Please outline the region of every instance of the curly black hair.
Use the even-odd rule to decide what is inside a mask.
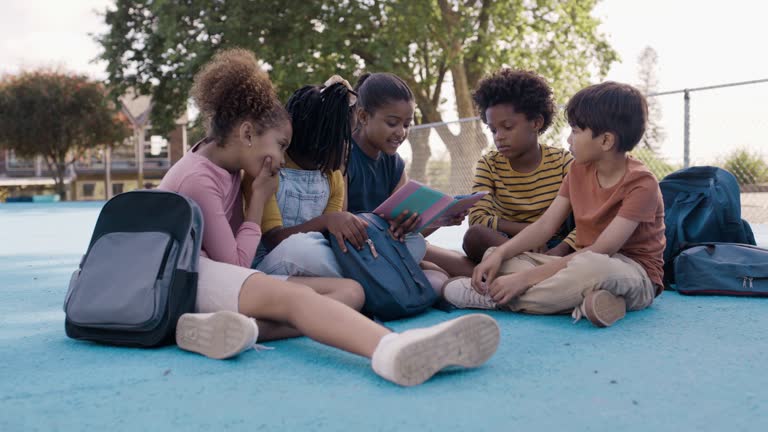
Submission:
[[[553,91],[544,78],[532,71],[518,70],[505,68],[481,79],[472,95],[472,99],[478,110],[483,122],[487,122],[485,111],[490,107],[501,104],[509,104],[513,106],[516,112],[524,113],[529,121],[539,116],[543,117],[543,124],[538,133],[543,134],[551,124],[556,111],[556,107],[553,97]]]

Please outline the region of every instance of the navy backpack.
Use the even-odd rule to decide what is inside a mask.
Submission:
[[[683,250],[676,258],[674,262],[674,269],[676,276],[676,290],[682,294],[693,295],[724,295],[768,297],[768,250],[751,245],[713,242],[693,245]]]
[[[736,178],[729,172],[721,168],[709,166],[697,166],[680,170],[666,176],[660,183],[665,210],[666,240],[666,248],[664,252],[664,267],[665,283],[667,287],[675,282],[674,260],[689,244],[719,242],[755,245],[755,239],[749,224],[741,218],[740,190]]]
[[[329,236],[330,244],[345,277],[355,280],[362,285],[366,297],[363,312],[382,321],[394,320],[418,314],[430,308],[437,300],[437,296],[419,265],[410,254],[405,244],[392,238],[389,233],[389,225],[387,221],[373,213],[361,213],[356,215],[369,223],[367,230],[369,238],[366,246],[358,250],[348,244],[346,253],[342,251],[334,235]]]

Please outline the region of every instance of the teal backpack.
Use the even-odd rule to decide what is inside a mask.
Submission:
[[[666,248],[664,252],[664,282],[667,287],[675,283],[674,259],[688,246],[697,243],[710,243],[717,242],[756,245],[755,238],[749,224],[741,218],[740,189],[736,178],[729,172],[721,168],[709,166],[696,166],[677,171],[665,177],[660,184],[665,209],[666,241]]]
[[[347,252],[343,252],[335,236],[329,236],[331,247],[345,277],[355,280],[362,285],[366,297],[363,312],[381,321],[387,321],[403,318],[421,313],[432,307],[438,299],[428,280],[404,243],[393,239],[389,233],[389,223],[382,218],[372,213],[360,213],[356,215],[368,223],[367,231],[369,239],[366,245],[360,251],[348,244]]]

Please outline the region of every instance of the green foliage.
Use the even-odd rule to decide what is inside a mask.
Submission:
[[[732,152],[726,159],[722,166],[735,176],[740,185],[753,185],[768,182],[768,165],[759,153],[753,153],[745,149],[739,149]]]
[[[352,81],[364,71],[389,71],[402,76],[414,90],[423,121],[440,121],[438,106],[441,100],[441,86],[448,71],[453,71],[457,100],[468,101],[469,91],[484,74],[506,65],[537,70],[552,82],[561,103],[591,79],[590,70],[602,77],[617,56],[597,29],[599,21],[590,14],[598,0],[479,0],[469,1],[447,0],[342,0],[219,0],[153,1],[117,0],[114,8],[104,13],[109,32],[96,38],[103,48],[101,58],[108,62],[109,82],[118,96],[131,86],[154,98],[153,124],[169,128],[185,107],[194,74],[218,49],[237,46],[253,50],[257,56],[272,67],[271,77],[283,99],[303,84],[322,82],[333,73],[339,73]]]
[[[681,168],[680,166],[669,164],[660,157],[651,149],[644,147],[637,147],[630,153],[635,157],[644,163],[648,167],[658,180],[660,180],[667,175]]]
[[[18,157],[30,158],[40,155],[44,157],[57,183],[57,189],[63,196],[64,188],[63,181],[67,165],[74,162],[77,151],[119,141],[128,135],[127,123],[108,95],[102,84],[91,81],[85,76],[46,71],[35,71],[9,77],[0,83],[0,142],[5,148],[12,149]]]

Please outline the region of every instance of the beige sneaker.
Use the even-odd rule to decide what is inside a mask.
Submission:
[[[625,317],[626,313],[626,303],[624,297],[616,296],[609,292],[604,290],[591,291],[586,295],[581,306],[574,311],[574,318],[578,319],[582,315],[587,317],[590,322],[599,327],[608,327],[612,325],[617,321]]]
[[[459,308],[482,309],[492,310],[497,308],[498,304],[494,302],[490,296],[481,294],[475,291],[471,285],[471,279],[467,277],[455,277],[447,281],[443,288],[443,295],[448,302]]]
[[[439,371],[449,366],[477,367],[486,362],[495,352],[498,346],[500,335],[499,327],[494,319],[489,316],[481,314],[470,314],[431,327],[409,330],[399,334],[393,333],[382,338],[372,357],[372,368],[380,376],[390,381],[403,386],[411,386],[421,384]]]
[[[221,311],[214,313],[191,313],[183,314],[178,320],[176,330],[176,342],[179,348],[201,354],[214,359],[224,359],[233,357],[250,348],[255,344],[258,337],[258,327],[256,321],[241,314],[229,311]]]

